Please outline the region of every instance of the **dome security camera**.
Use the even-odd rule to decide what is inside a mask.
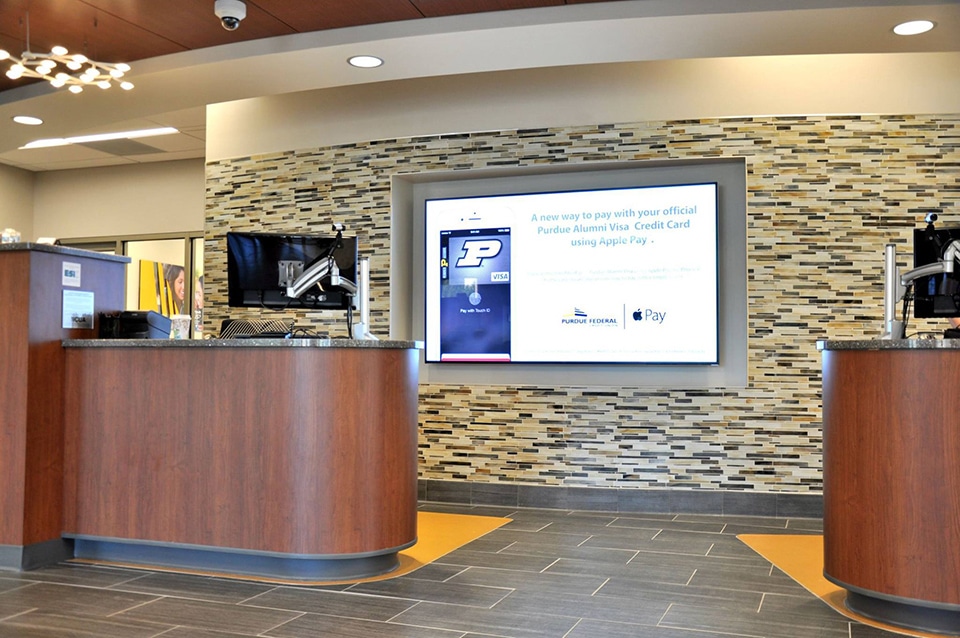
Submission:
[[[221,21],[223,28],[229,31],[234,31],[239,27],[240,21],[246,17],[246,3],[242,0],[215,0],[214,13]]]

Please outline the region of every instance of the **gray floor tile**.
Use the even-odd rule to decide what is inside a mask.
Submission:
[[[522,613],[507,613],[494,610],[465,607],[458,607],[456,613],[452,613],[449,605],[433,603],[421,603],[394,618],[392,622],[418,626],[500,636],[507,638],[562,638],[576,623],[575,619],[545,615],[529,610]]]
[[[350,588],[351,592],[435,602],[486,608],[492,607],[512,592],[509,588],[446,582],[442,583],[424,580],[398,578],[381,581],[357,584]]]
[[[542,545],[533,540],[513,543],[498,553],[505,554],[527,556],[538,556],[584,560],[602,563],[627,564],[635,555],[637,551],[630,549],[618,549],[598,547],[577,547]]]
[[[586,577],[582,576],[572,577],[567,574],[556,574],[548,572],[526,572],[498,569],[471,567],[454,576],[449,582],[505,587],[526,591],[542,592],[555,596],[564,596],[572,594],[591,595],[608,582],[606,577]]]
[[[0,636],[29,636],[91,638],[151,638],[174,626],[131,621],[115,618],[93,617],[74,614],[70,615],[41,611],[34,611],[19,615],[0,624]]]
[[[645,599],[633,596],[629,597],[599,596],[569,594],[562,597],[540,592],[515,592],[496,605],[496,610],[502,612],[523,613],[535,609],[540,614],[576,618],[586,618],[651,625],[655,625],[666,612],[671,603],[663,601]]]
[[[672,606],[661,621],[660,625],[678,628],[726,633],[739,633],[767,638],[848,638],[849,631],[846,623],[821,622],[820,619],[807,617],[800,614],[766,614],[760,613],[746,614],[739,610],[724,609],[679,604]]]
[[[608,577],[636,578],[658,583],[685,584],[689,581],[695,572],[696,568],[689,564],[670,563],[651,560],[647,562],[642,561],[635,564],[620,565],[573,559],[558,559],[546,569],[550,573]],[[674,558],[676,555],[657,555],[666,558]]]
[[[556,560],[552,557],[526,556],[472,551],[468,549],[460,549],[442,557],[436,562],[447,565],[475,566],[539,572],[550,566]]]
[[[584,619],[564,638],[736,638],[738,634],[691,631],[679,629],[634,624]]]
[[[736,537],[740,533],[783,534],[822,534],[822,521],[814,518],[790,518],[816,501],[786,500],[789,516],[770,517],[707,513],[686,514],[561,510],[450,503],[421,503],[421,510],[508,517],[508,524],[412,573],[383,581],[355,585],[283,586],[74,563],[66,563],[29,572],[0,571],[0,638],[159,638],[302,638],[321,636],[336,638],[414,637],[421,638],[715,638],[722,635],[770,638],[894,638],[895,634],[852,622],[810,594]]]
[[[114,590],[180,597],[215,602],[238,603],[273,589],[275,586],[237,580],[168,573],[153,573],[143,575],[138,578],[110,587]]]
[[[156,596],[130,593],[86,587],[48,583],[35,583],[29,586],[0,593],[0,604],[5,608],[16,607],[24,611],[33,609],[64,614],[73,614],[94,617],[103,617],[156,600]]]
[[[259,633],[264,632],[299,616],[300,612],[284,611],[235,605],[168,598],[162,598],[151,603],[140,605],[118,615],[117,618],[159,623],[170,623],[176,618],[176,624],[199,629],[216,630],[238,633]]]
[[[265,635],[278,638],[436,638],[460,638],[464,633],[459,631],[404,625],[393,622],[389,623],[307,614],[271,630]]]
[[[325,614],[369,620],[385,621],[413,606],[417,601],[401,598],[391,598],[348,592],[335,592],[285,587],[280,587],[243,602],[243,607],[250,607]]]

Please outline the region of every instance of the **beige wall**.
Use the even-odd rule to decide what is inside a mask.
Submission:
[[[69,238],[198,231],[203,229],[204,201],[204,160],[198,159],[115,167],[83,169],[37,173],[33,223],[36,235]]]
[[[936,54],[832,55],[682,60],[537,69],[410,80],[272,96],[208,106],[207,161],[310,147],[422,135],[581,125],[587,123],[807,114],[950,113],[960,111],[960,53]]]
[[[17,168],[0,165],[0,229],[7,228],[13,228],[20,232],[22,241],[30,241],[36,239],[33,228],[34,174]]]

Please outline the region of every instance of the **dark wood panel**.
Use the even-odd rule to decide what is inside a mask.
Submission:
[[[844,583],[875,592],[911,599],[960,605],[960,464],[960,413],[954,387],[960,377],[960,352],[945,350],[839,351],[824,352],[824,513],[825,573]]]
[[[67,431],[71,442],[69,466],[76,468],[76,516],[69,533],[304,554],[362,553],[394,547],[412,541],[416,536],[417,351],[385,349],[327,348],[143,348],[67,349]]]
[[[291,2],[287,0],[257,0],[256,3],[260,9],[289,25],[296,25],[297,32],[305,32],[423,18],[423,16],[409,0],[326,0],[322,3],[304,2]]]
[[[0,512],[0,543],[23,546],[59,538],[63,524],[63,350],[61,343],[64,338],[94,337],[95,329],[62,329],[61,324],[63,261],[81,264],[81,290],[94,292],[94,312],[122,309],[124,264],[98,258],[30,250],[0,251],[0,356],[4,362],[0,369],[0,425]]]
[[[0,367],[0,467],[0,545],[23,545],[24,453],[26,444],[27,380],[29,300],[29,253],[19,252],[0,252],[0,355],[3,359]]]
[[[425,17],[433,17],[508,10],[561,6],[566,3],[562,0],[410,0]]]

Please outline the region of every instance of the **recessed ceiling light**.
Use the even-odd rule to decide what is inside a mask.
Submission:
[[[39,125],[43,124],[43,120],[39,118],[31,116],[19,115],[12,118],[14,122],[21,124],[33,126]]]
[[[369,55],[357,55],[348,59],[348,63],[354,67],[363,68],[375,68],[380,66],[384,63],[383,60],[377,57]]]
[[[915,35],[927,32],[934,28],[935,24],[928,20],[916,20],[902,23],[894,27],[893,32],[899,35]]]
[[[171,127],[163,127],[159,128],[114,133],[110,133],[64,138],[53,138],[36,140],[18,148],[21,149],[46,148],[51,147],[102,141],[121,139],[132,139],[146,137],[179,133],[178,129]]]

